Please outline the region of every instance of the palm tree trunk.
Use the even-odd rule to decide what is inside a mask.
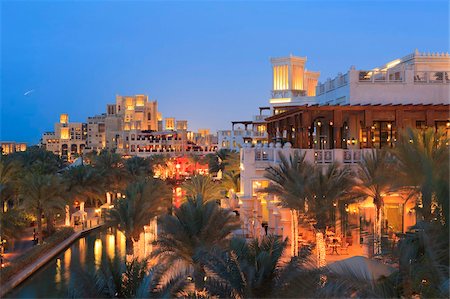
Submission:
[[[194,264],[194,272],[193,272],[195,288],[198,291],[200,291],[204,289],[205,284],[205,280],[206,274],[204,270],[202,265],[200,265],[196,264],[195,266]]]
[[[430,189],[427,183],[426,185],[421,188],[422,198],[422,204],[421,213],[424,221],[429,223],[432,219],[431,204],[432,206],[432,194],[431,187]]]
[[[322,267],[326,266],[326,248],[325,243],[324,234],[321,230],[317,230],[316,235],[316,241],[317,261],[317,265],[318,267]]]
[[[53,212],[49,212],[46,217],[47,224],[46,222],[47,230],[48,234],[52,234],[55,230],[54,223],[54,214]]]
[[[381,215],[382,207],[377,205],[376,208],[376,217],[374,233],[374,251],[373,253],[377,255],[381,254],[381,244],[382,224],[382,219]]]
[[[133,242],[132,238],[127,236],[126,239],[126,254],[129,255],[133,255]]]
[[[42,220],[42,210],[40,209],[38,209],[36,215],[38,234],[38,244],[42,244],[43,238]]]

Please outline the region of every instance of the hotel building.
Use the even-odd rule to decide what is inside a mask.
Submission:
[[[318,72],[308,76],[300,76],[301,68],[294,69],[292,61],[301,62],[307,60],[294,57],[272,59],[273,77],[272,97],[269,101],[271,106],[272,115],[266,119],[268,143],[252,147],[248,142],[241,150],[241,187],[238,195],[240,204],[240,214],[244,224],[244,231],[247,235],[258,236],[264,233],[263,224],[268,225],[268,231],[296,241],[299,236],[293,236],[294,229],[291,211],[280,206],[278,198],[259,191],[270,184],[264,176],[266,168],[280,164],[279,152],[287,156],[297,153],[305,154],[306,161],[325,166],[330,163],[336,162],[355,167],[365,153],[373,148],[394,147],[398,131],[408,127],[419,128],[432,127],[450,129],[449,101],[450,97],[450,56],[446,54],[428,54],[416,52],[371,70],[357,70],[353,67],[346,73],[324,83],[317,84]],[[375,208],[371,199],[362,203],[340,207],[338,224],[336,226],[336,232],[352,236],[353,244],[359,244],[364,233],[373,233],[373,229],[365,224],[375,220]],[[383,231],[404,232],[415,223],[415,213],[416,197],[408,200],[406,194],[395,194],[385,196],[384,214],[386,226]],[[290,245],[291,255],[297,255],[297,242]]]
[[[67,114],[61,114],[60,122],[55,124],[55,131],[43,134],[41,143],[46,149],[55,153],[70,161],[75,157],[85,152],[94,151],[99,151],[103,149],[113,150],[125,156],[137,156],[146,157],[153,154],[164,153],[174,155],[184,154],[188,152],[195,152],[201,154],[215,151],[217,147],[217,142],[207,129],[198,134],[188,131],[188,125],[186,120],[177,120],[173,118],[167,118],[163,121],[156,101],[150,101],[146,95],[124,96],[116,95],[116,104],[108,104],[106,113],[89,117],[86,123],[69,123]]]
[[[47,132],[43,134],[41,144],[45,149],[61,156],[65,160],[69,160],[69,161],[83,153],[86,146],[87,138],[87,123],[70,123],[68,114],[60,114],[60,123],[55,123],[53,132]]]
[[[9,154],[17,152],[26,151],[27,146],[26,143],[21,142],[7,141],[0,141],[0,143],[2,154],[6,155]]]

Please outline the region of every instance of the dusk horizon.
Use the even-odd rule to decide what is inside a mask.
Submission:
[[[144,94],[157,101],[163,116],[187,120],[190,131],[207,128],[214,132],[231,128],[231,121],[245,120],[258,113],[254,107],[267,106],[270,97],[271,75],[270,57],[296,56],[307,57],[308,68],[320,72],[319,83],[346,72],[354,65],[358,69],[370,69],[412,53],[417,49],[421,52],[448,52],[448,3],[444,1],[428,1],[426,7],[417,1],[376,2],[364,1],[315,2],[307,1],[274,3],[270,2],[131,2],[51,2],[3,1],[1,5],[2,23],[2,70],[0,140],[37,143],[44,132],[53,130],[53,125],[61,113],[68,113],[72,122],[86,122],[87,117],[106,112],[106,104],[115,102],[115,96]],[[417,22],[425,18],[430,18],[430,22]]]

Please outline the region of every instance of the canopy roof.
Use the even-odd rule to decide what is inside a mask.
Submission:
[[[332,272],[338,274],[346,274],[349,270],[354,276],[363,278],[367,280],[376,280],[383,276],[387,277],[393,273],[396,269],[392,267],[375,260],[369,259],[365,257],[361,256],[355,256],[350,258],[332,263],[333,264],[328,265],[328,269]]]

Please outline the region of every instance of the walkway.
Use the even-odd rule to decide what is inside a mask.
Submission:
[[[6,283],[2,284],[0,291],[0,297],[4,297],[7,293],[26,279],[41,267],[47,263],[76,240],[83,234],[97,228],[103,224],[101,224],[82,230],[80,229],[67,239],[52,249],[44,255],[39,258],[34,262],[15,275],[10,279]]]
[[[25,228],[24,236],[20,239],[15,241],[14,244],[13,249],[5,251],[2,262],[4,267],[8,266],[8,264],[23,255],[35,246],[33,239],[33,235],[34,231],[37,231],[37,226]],[[96,217],[95,208],[86,208],[85,210],[87,213],[87,227],[85,228],[90,228],[99,225],[101,221],[100,217]],[[55,226],[56,228],[64,226],[64,219],[59,220]],[[81,224],[74,227],[75,232],[82,231],[84,228]]]

